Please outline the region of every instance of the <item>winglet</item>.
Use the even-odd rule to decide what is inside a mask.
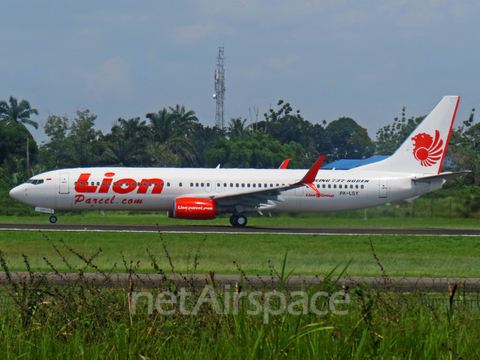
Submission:
[[[319,157],[319,158],[316,162],[300,182],[300,184],[303,184],[307,186],[314,191],[319,195],[321,195],[319,191],[315,185],[313,183],[322,164],[326,155],[323,155]]]
[[[314,184],[313,183],[326,155],[321,155],[316,162],[312,167],[307,173],[301,181],[301,183],[306,184],[304,185],[312,184]]]
[[[290,162],[291,158],[284,160],[278,169],[287,169],[288,163]]]

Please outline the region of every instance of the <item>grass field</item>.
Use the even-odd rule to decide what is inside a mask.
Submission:
[[[0,235],[0,248],[13,270],[25,270],[22,254],[27,255],[33,269],[50,270],[43,258],[47,258],[60,272],[68,269],[47,238],[61,250],[70,264],[79,265],[80,261],[64,247],[60,240],[84,256],[91,256],[101,247],[101,253],[93,262],[103,270],[110,270],[116,264],[116,271],[124,271],[122,253],[127,261],[139,262],[138,272],[154,272],[146,248],[153,254],[164,271],[171,271],[163,246],[165,244],[177,272],[187,273],[193,270],[194,259],[198,251],[198,272],[239,273],[234,261],[248,274],[269,274],[272,266],[280,268],[285,252],[289,252],[288,268],[296,274],[313,275],[322,275],[336,266],[352,261],[347,272],[351,275],[381,275],[380,270],[373,256],[369,240],[373,242],[376,252],[388,274],[392,276],[431,276],[480,277],[480,241],[477,237],[381,235],[367,236],[329,235],[225,234],[177,234],[129,233],[2,231]]]

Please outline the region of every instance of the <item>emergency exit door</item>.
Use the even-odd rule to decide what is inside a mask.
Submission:
[[[62,173],[60,174],[59,185],[59,193],[62,194],[69,194],[69,174],[67,173]]]

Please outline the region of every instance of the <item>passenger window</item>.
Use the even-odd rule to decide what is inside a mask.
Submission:
[[[353,185],[350,185],[350,189],[353,189]]]
[[[342,185],[339,185],[339,189],[342,189]]]
[[[182,182],[180,182],[179,185],[179,187],[182,187]]]
[[[113,185],[116,186],[116,182],[114,182]]]
[[[227,187],[227,183],[224,183],[223,186],[226,187]]]
[[[242,182],[242,188],[246,187],[245,186],[244,182],[243,184]]]
[[[250,183],[248,183],[247,185],[248,189],[250,187]]]
[[[358,189],[359,188],[358,185],[355,185],[355,188]]]
[[[253,184],[253,188],[257,187],[256,186],[256,184]]]
[[[204,187],[204,183],[201,183],[201,187]]]
[[[196,183],[196,187],[199,187],[199,183]]]
[[[108,182],[108,186],[111,186],[111,182]]]
[[[276,186],[277,187],[280,185],[277,183]]]
[[[318,187],[316,188],[320,188],[320,185],[319,184],[315,185]]]
[[[261,183],[260,184],[259,182],[258,187],[261,188]]]
[[[77,186],[77,182],[74,182],[74,185]]]
[[[167,187],[170,187],[170,182],[167,182]],[[202,185],[203,187],[203,184]]]
[[[333,188],[336,189],[337,187],[336,183],[335,185],[334,183]]]
[[[328,184],[328,188],[330,189],[331,188],[331,184]]]
[[[271,182],[270,187],[273,187],[273,184]]]
[[[94,185],[96,184],[93,182],[91,182],[92,187]]]
[[[140,187],[141,185],[140,181],[139,183],[138,181],[137,186]],[[105,185],[104,181],[102,184],[103,185]]]
[[[99,184],[101,183],[97,182],[97,186],[101,185]],[[132,185],[133,185],[133,184],[132,183]]]
[[[193,183],[190,183],[190,186],[193,187]]]
[[[361,185],[361,189],[364,189],[364,185]]]
[[[236,183],[236,187],[238,188],[239,187],[239,183]]]

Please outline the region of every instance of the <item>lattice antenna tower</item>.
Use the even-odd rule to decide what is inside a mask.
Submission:
[[[224,122],[224,99],[226,87],[225,82],[225,67],[224,46],[218,48],[217,61],[214,78],[215,86],[215,93],[213,97],[216,101],[216,107],[215,124],[218,128],[223,129],[225,125]]]

